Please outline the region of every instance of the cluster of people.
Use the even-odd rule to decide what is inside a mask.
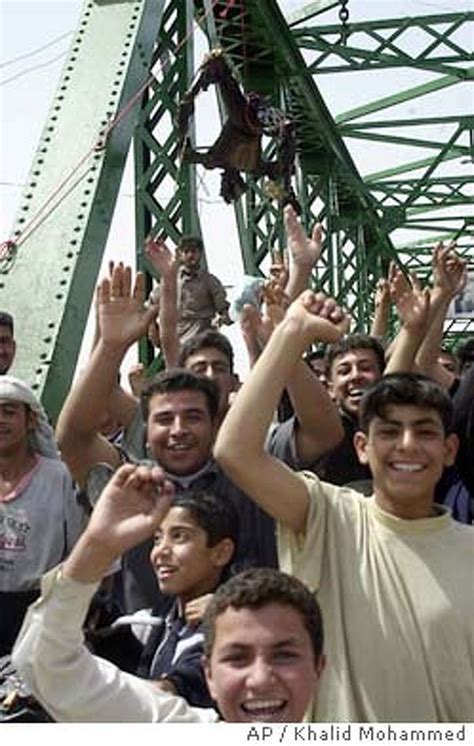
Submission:
[[[468,339],[454,354],[443,347],[443,323],[451,301],[462,291],[468,269],[453,245],[434,247],[431,283],[425,288],[395,265],[377,288],[371,334],[350,333],[351,319],[332,297],[307,288],[324,243],[319,223],[308,237],[291,205],[284,212],[289,257],[275,259],[267,280],[239,305],[240,325],[252,369],[242,385],[235,372],[233,347],[217,326],[231,322],[225,290],[217,279],[201,267],[202,241],[187,236],[174,254],[163,241],[148,240],[145,254],[161,281],[148,298],[144,276],[119,263],[97,285],[97,335],[88,364],[70,389],[53,432],[42,407],[25,384],[7,375],[2,328],[11,328],[10,365],[14,355],[13,328],[0,324],[0,463],[0,604],[0,642],[33,694],[56,721],[205,722],[314,721],[329,722],[467,722],[473,720],[474,672],[473,502],[474,498],[474,339]],[[142,368],[132,372],[130,392],[121,386],[121,369],[127,350],[145,335],[160,348],[166,368],[148,379]]]

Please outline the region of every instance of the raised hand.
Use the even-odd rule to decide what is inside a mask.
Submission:
[[[104,489],[94,509],[86,530],[88,537],[103,546],[112,555],[119,556],[129,549],[153,535],[169,509],[174,492],[174,485],[165,478],[163,470],[157,466],[149,467],[141,465],[125,464],[116,471]]]
[[[152,266],[160,276],[165,276],[173,273],[177,271],[179,264],[179,262],[177,258],[166,245],[163,239],[156,240],[148,238],[145,244],[145,254]]]
[[[133,365],[129,368],[127,376],[130,387],[133,394],[139,399],[146,385],[145,374],[145,369],[143,363],[138,363]]]
[[[327,296],[321,292],[315,293],[310,290],[306,290],[291,304],[285,317],[289,323],[295,323],[299,325],[302,334],[306,337],[308,345],[314,341],[331,344],[335,342],[348,331],[349,323],[348,316],[333,298]]]
[[[400,320],[407,329],[416,330],[424,330],[427,326],[429,320],[430,300],[430,292],[428,288],[422,290],[418,279],[413,275],[406,275],[399,269],[395,267],[391,270],[390,277],[390,286],[391,296],[397,311]]]
[[[127,347],[147,333],[148,326],[159,310],[154,306],[145,309],[145,278],[143,273],[137,273],[133,287],[131,269],[120,264],[113,268],[112,277],[104,278],[99,284],[97,290],[97,300],[98,318],[101,337],[104,344],[117,347]]]
[[[116,471],[102,492],[85,530],[62,567],[62,574],[77,581],[89,583],[99,580],[110,567],[111,563],[133,547],[141,543],[153,535],[169,509],[174,493],[174,486],[165,477],[161,467],[155,466],[150,468],[142,465],[125,464]]]
[[[390,284],[388,279],[384,278],[379,278],[376,285],[374,301],[374,305],[376,309],[382,307],[389,307],[391,302],[390,291]]]
[[[199,625],[203,620],[204,614],[209,604],[213,597],[213,593],[209,593],[194,599],[185,604],[184,613],[187,624],[192,625]]]
[[[269,270],[269,275],[272,281],[280,285],[283,290],[286,288],[289,278],[288,257],[286,251],[282,254],[279,252],[272,252],[272,263]]]
[[[433,291],[435,295],[442,295],[447,298],[452,299],[458,295],[464,287],[467,280],[467,262],[460,258],[456,251],[456,242],[451,242],[445,247],[443,243],[439,242],[434,246],[432,259],[433,281]]]
[[[291,205],[287,205],[284,210],[284,221],[287,234],[288,244],[294,264],[304,267],[313,267],[319,258],[321,254],[324,237],[323,226],[317,222],[312,231],[311,237],[308,237],[295,211]]]

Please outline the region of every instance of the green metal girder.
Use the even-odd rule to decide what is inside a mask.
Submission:
[[[292,12],[287,17],[287,22],[290,27],[300,22],[310,20],[310,19],[339,5],[339,0],[315,0]]]
[[[463,25],[474,21],[474,12],[446,13],[389,19],[380,19],[355,23],[351,22],[347,25],[345,45],[333,43],[341,33],[341,25],[327,25],[315,28],[299,27],[294,29],[294,37],[303,49],[322,52],[309,66],[310,72],[323,74],[352,70],[370,70],[391,68],[403,66],[457,77],[461,80],[467,80],[472,74],[462,67],[462,63],[473,60],[473,55],[453,40],[454,35]],[[425,33],[423,37],[419,36],[421,49],[409,53],[403,45],[405,41],[405,35],[409,34],[412,41],[414,30]],[[339,58],[339,63],[327,63],[328,57]],[[443,48],[450,48],[450,54],[439,52]],[[437,26],[444,27],[437,31]]]
[[[410,101],[457,84],[460,80],[452,74],[450,75],[445,75],[432,81],[399,92],[393,95],[385,97],[340,114],[335,117],[337,123],[342,124],[366,115],[381,111],[396,105]]]
[[[21,201],[14,232],[18,247],[16,259],[1,279],[2,305],[13,312],[19,345],[12,373],[29,383],[42,399],[51,418],[55,419],[72,380],[117,194],[137,112],[130,110],[111,131],[104,148],[94,150],[105,129],[146,80],[163,3],[158,0],[89,0],[84,3],[81,17],[71,45]],[[29,222],[71,173],[75,173],[33,224]]]
[[[409,271],[418,266],[422,255],[424,271],[428,275],[432,244],[439,240],[459,239],[458,249],[473,268],[474,264],[473,207],[474,203],[472,169],[467,177],[460,175],[454,161],[461,159],[464,165],[474,162],[474,130],[469,95],[465,96],[466,110],[458,114],[443,116],[443,102],[439,109],[440,115],[403,118],[394,107],[411,102],[418,103],[428,96],[473,80],[473,51],[459,39],[468,38],[474,16],[473,12],[445,13],[412,17],[382,19],[370,18],[358,23],[348,20],[342,44],[341,24],[325,23],[321,13],[308,28],[309,15],[304,7],[300,14],[308,16],[293,25],[293,34],[298,45],[310,58],[308,68],[313,74],[339,76],[339,88],[349,82],[357,87],[359,71],[397,69],[416,70],[432,74],[428,82],[397,91],[395,78],[391,77],[392,91],[348,111],[334,112],[339,132],[350,147],[352,141],[369,141],[398,149],[399,155],[393,166],[363,176],[388,234],[397,229],[406,229],[426,235],[397,249],[400,260]],[[457,320],[445,325],[450,335],[474,332],[474,322]],[[446,126],[437,138],[430,130],[430,125]],[[409,149],[416,148],[427,155],[414,159]],[[461,139],[467,131],[470,137],[468,146]],[[426,128],[420,137],[420,128]]]
[[[246,0],[244,7],[239,3],[231,10],[225,2],[195,2],[195,14],[201,18],[200,26],[206,31],[211,46],[222,45],[246,90],[258,90],[267,94],[277,106],[283,105],[296,122],[298,145],[298,165],[295,177],[296,188],[303,207],[303,219],[309,227],[318,215],[331,216],[328,243],[338,243],[337,261],[325,264],[325,258],[314,274],[332,293],[347,286],[341,279],[350,269],[355,314],[362,321],[366,283],[363,262],[359,262],[354,272],[357,245],[362,235],[376,253],[393,257],[393,250],[366,188],[362,181],[311,77],[306,73],[304,63],[276,3],[271,0]],[[167,73],[174,84],[172,94],[164,80],[155,82],[147,93],[147,99],[135,137],[135,147],[154,154],[153,165],[149,166],[151,156],[141,155],[137,160],[137,198],[141,215],[138,221],[137,246],[149,230],[179,238],[185,216],[193,206],[183,200],[178,202],[161,188],[162,181],[177,180],[175,142],[169,128],[179,101],[191,79],[180,72],[179,62],[170,48],[179,41],[161,27],[156,57],[164,47],[169,51]],[[263,183],[249,179],[247,195],[235,206],[245,272],[260,273],[270,249],[281,247],[284,238],[281,213],[267,195]],[[163,20],[163,26],[172,18],[185,12],[181,3],[169,2]],[[329,180],[333,202],[337,202],[337,211],[326,204]],[[159,112],[150,124],[150,111],[157,107],[160,101]],[[265,155],[271,156],[271,143]],[[380,260],[370,266],[381,266]],[[372,284],[377,279],[370,274]]]
[[[473,79],[466,57],[451,36],[474,14],[449,14],[399,19],[348,25],[347,45],[341,44],[341,25],[323,28],[290,30],[275,0],[249,0],[233,3],[217,0],[87,0],[41,139],[14,229],[19,252],[0,280],[3,305],[15,313],[19,339],[29,339],[29,346],[20,345],[14,372],[32,384],[54,419],[70,385],[132,133],[134,137],[136,181],[137,263],[146,268],[140,248],[147,233],[170,235],[176,242],[184,231],[200,232],[194,167],[179,164],[175,118],[177,107],[193,76],[193,20],[198,19],[211,44],[223,46],[246,90],[258,90],[289,112],[296,124],[298,157],[294,181],[308,229],[316,218],[327,221],[327,246],[314,272],[314,280],[348,307],[358,329],[367,329],[375,282],[396,254],[389,234],[396,228],[414,226],[433,235],[409,243],[399,251],[400,260],[426,274],[430,258],[429,242],[438,237],[464,236],[460,250],[471,263],[473,231],[470,213],[461,225],[458,209],[469,202],[469,179],[457,181],[455,174],[439,178],[437,167],[463,155],[473,157],[472,136],[469,148],[455,140],[465,130],[472,132],[472,112],[459,117],[427,117],[408,122],[415,127],[442,121],[459,127],[446,144],[387,132],[385,140],[436,149],[436,156],[416,159],[361,178],[342,137],[379,138],[374,129],[388,130],[388,122],[361,121],[361,117],[390,111],[390,107]],[[443,75],[425,84],[371,102],[332,118],[297,44],[321,44],[319,74],[327,71],[328,38],[332,39],[331,53],[343,60],[339,71],[405,65]],[[273,246],[283,245],[282,216],[266,194],[263,183],[250,180],[248,193],[236,208],[245,271],[259,272]],[[398,47],[406,28],[423,28],[431,38],[418,55],[409,55]],[[104,147],[93,149],[105,127],[142,88],[140,100],[110,133]],[[303,8],[299,19],[321,17],[339,3],[321,0]],[[31,228],[28,223],[83,157],[81,165]],[[445,326],[452,340],[473,330],[472,321],[454,320]],[[355,31],[378,45],[377,54],[351,46],[350,37]],[[443,227],[430,212],[456,206],[458,218],[447,216]],[[406,177],[424,169],[421,178]],[[451,51],[440,54],[442,43]]]
[[[353,248],[357,242],[355,236],[363,234],[376,253],[392,258],[394,254],[390,240],[383,228],[370,193],[362,181],[313,80],[309,74],[279,9],[274,1],[245,2],[245,13],[229,22],[216,17],[217,33],[241,77],[247,90],[261,90],[262,80],[267,80],[267,92],[278,106],[282,99],[296,126],[298,149],[298,165],[295,181],[299,198],[303,205],[303,220],[308,227],[318,215],[330,216],[329,232],[340,234],[337,261],[331,263],[330,269],[321,266],[315,274],[320,282],[332,293],[344,285],[339,280],[353,263]],[[251,245],[242,250],[254,256],[257,267],[267,255],[269,239],[282,240],[278,217],[260,186],[251,184],[251,189],[246,199],[246,211]],[[303,186],[312,180],[318,184],[317,198],[321,204],[315,212]],[[336,194],[337,212],[328,205],[329,181],[332,193]],[[363,284],[366,275],[362,272],[352,277],[352,282]],[[246,29],[245,50],[240,36],[242,28]],[[359,299],[364,297],[364,293],[355,293]]]
[[[154,272],[144,257],[142,248],[148,235],[169,238],[176,244],[184,233],[201,235],[201,231],[197,207],[195,166],[179,162],[178,143],[175,122],[179,102],[193,80],[193,34],[194,6],[192,0],[167,3],[157,35],[157,43],[152,63],[155,71],[153,79],[143,95],[140,114],[134,135],[136,203],[135,201],[137,266],[147,274],[150,291]],[[139,354],[141,361],[150,367],[153,362],[154,350],[147,340],[141,340]],[[189,135],[194,141],[194,132],[192,127]]]

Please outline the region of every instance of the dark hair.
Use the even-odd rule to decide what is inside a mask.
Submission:
[[[327,377],[326,347],[319,347],[306,353],[303,358],[304,361],[313,372],[316,370],[312,363],[315,361],[320,361],[324,364],[321,367],[325,377]],[[319,372],[318,375],[319,378]]]
[[[204,620],[204,652],[209,657],[212,651],[215,639],[215,629],[216,619],[230,607],[234,609],[248,608],[253,609],[259,609],[271,603],[275,603],[290,607],[300,613],[305,627],[310,637],[316,662],[322,654],[324,640],[322,615],[318,604],[314,596],[304,584],[296,578],[271,568],[251,568],[233,577],[217,589],[205,613]]]
[[[237,511],[231,500],[225,497],[221,497],[207,491],[190,489],[182,492],[178,492],[172,500],[171,507],[178,507],[188,510],[196,524],[207,534],[207,546],[212,547],[225,538],[231,538],[236,549],[239,536],[239,519]]]
[[[151,398],[156,394],[165,394],[179,392],[185,390],[201,392],[205,397],[210,417],[213,422],[216,419],[219,405],[219,391],[216,383],[208,378],[196,375],[191,371],[179,368],[165,370],[152,378],[142,394],[141,399],[142,413],[145,420],[147,420],[149,412],[149,403]]]
[[[470,337],[457,348],[456,352],[456,356],[459,362],[460,369],[462,370],[465,366],[469,366],[470,364],[474,362],[474,337]]]
[[[347,335],[334,344],[328,346],[326,353],[326,365],[327,375],[330,376],[335,359],[339,356],[352,351],[360,349],[373,351],[377,360],[381,375],[385,367],[385,357],[384,348],[377,338],[372,336],[360,333]]]
[[[189,248],[195,247],[201,255],[204,250],[204,243],[200,237],[188,235],[182,237],[177,246],[177,251],[185,250]]]
[[[426,409],[433,409],[438,413],[446,433],[452,432],[452,414],[453,410],[451,399],[446,391],[431,379],[423,375],[414,373],[394,373],[386,376],[368,388],[361,399],[359,419],[361,429],[367,434],[371,421],[376,417],[384,418],[388,406],[397,405],[417,406]]]
[[[12,315],[7,312],[0,312],[0,326],[8,327],[11,332],[12,336],[14,335],[14,321]]]
[[[205,330],[194,335],[183,344],[179,357],[178,363],[181,367],[185,367],[187,359],[192,355],[206,348],[213,348],[225,355],[229,362],[230,372],[233,373],[234,359],[234,352],[231,344],[226,336],[217,331],[211,330]]]
[[[325,359],[326,355],[326,347],[319,347],[308,352],[304,356],[304,361],[310,362],[313,360]]]

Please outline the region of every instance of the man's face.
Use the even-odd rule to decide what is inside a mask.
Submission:
[[[34,416],[23,402],[5,400],[0,400],[0,455],[5,456],[16,454],[27,446],[29,430],[34,426]]]
[[[198,268],[200,263],[201,254],[199,250],[196,246],[191,246],[193,245],[178,249],[178,256],[180,263],[188,269],[193,270]]]
[[[150,400],[147,427],[148,443],[153,457],[168,473],[183,476],[193,474],[205,465],[211,456],[215,432],[215,427],[211,419],[204,392],[191,390],[184,390],[171,393],[153,395]]]
[[[435,410],[409,405],[392,405],[387,407],[383,418],[375,417],[370,423],[368,436],[360,432],[355,434],[355,445],[361,462],[369,465],[372,472],[376,498],[383,509],[402,518],[413,518],[426,517],[432,514],[432,505],[435,486],[440,477],[444,467],[454,464],[457,447],[457,437],[453,435],[446,436],[440,417]]]
[[[209,659],[205,663],[206,677],[211,696],[216,700],[222,717],[228,722],[297,722],[301,721],[310,702],[315,695],[317,683],[324,667],[324,655],[316,666],[311,641],[300,613],[290,606],[274,602],[257,609],[244,608],[240,609],[227,608],[216,620],[214,645]]]
[[[16,345],[10,327],[1,325],[0,328],[0,374],[2,375],[7,373],[13,362],[16,349]]]
[[[200,350],[188,356],[185,362],[185,368],[192,371],[197,375],[206,377],[214,381],[217,385],[219,389],[219,412],[224,414],[227,409],[229,404],[229,395],[234,390],[236,383],[235,377],[231,370],[230,361],[224,353],[216,348],[208,347]]]
[[[376,354],[373,350],[360,348],[349,351],[338,356],[333,360],[329,378],[329,390],[338,405],[356,419],[359,411],[360,401],[364,392],[369,386],[380,379],[382,375]]]
[[[232,542],[225,539],[212,547],[208,546],[208,538],[206,532],[196,522],[188,509],[181,507],[171,507],[155,535],[154,546],[150,555],[150,560],[154,568],[161,592],[167,595],[175,595],[185,602],[212,591],[218,581],[222,568],[230,557],[232,550]]]

